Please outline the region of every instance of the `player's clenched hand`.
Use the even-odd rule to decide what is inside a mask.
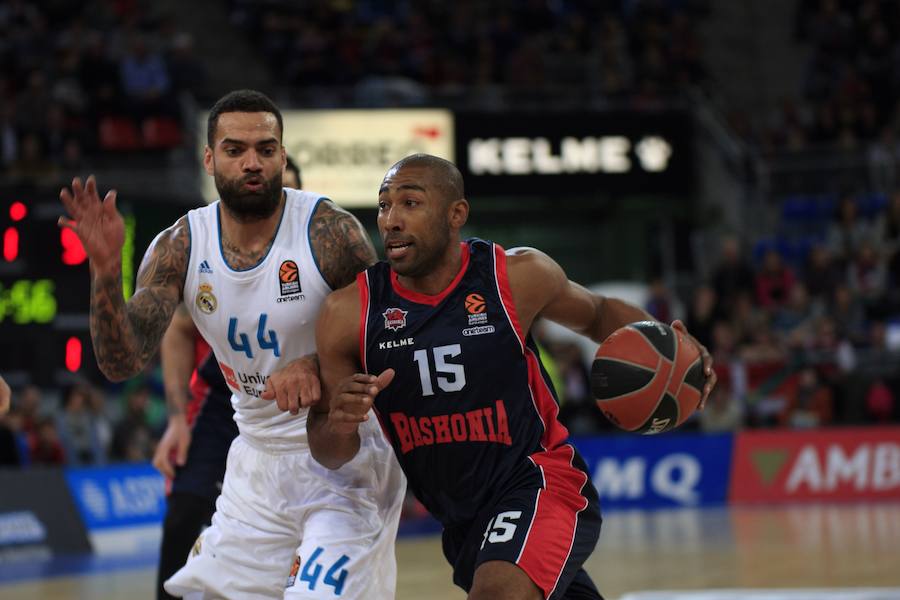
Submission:
[[[336,433],[343,434],[354,433],[360,423],[368,420],[368,413],[374,401],[375,396],[392,381],[395,371],[389,368],[384,371],[378,376],[357,373],[344,380],[338,385],[331,403],[328,421],[330,429]]]
[[[94,176],[90,176],[84,186],[80,178],[73,179],[71,191],[64,187],[59,194],[61,200],[71,218],[59,217],[58,224],[75,232],[95,267],[104,269],[120,260],[125,237],[125,228],[123,219],[116,209],[116,191],[112,190],[107,193],[104,200],[100,201]]]
[[[155,468],[166,477],[175,478],[175,466],[184,466],[191,441],[191,431],[184,414],[170,416],[166,430],[155,450],[152,463]]]
[[[704,408],[706,401],[715,385],[717,381],[717,376],[713,368],[713,360],[706,347],[690,334],[683,322],[679,320],[672,321],[671,326],[686,335],[689,339],[698,349],[703,362],[704,372],[706,379],[698,409],[701,410]]]
[[[279,410],[288,411],[295,415],[299,413],[300,408],[308,407],[318,402],[321,396],[321,392],[317,359],[313,356],[305,356],[289,363],[284,367],[272,373],[266,383],[266,387],[261,397],[267,400],[275,399]]]

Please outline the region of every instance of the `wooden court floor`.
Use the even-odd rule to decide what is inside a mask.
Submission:
[[[669,510],[653,512],[614,512],[606,516],[599,546],[585,566],[608,600],[613,600],[626,593],[650,590],[693,590],[715,588],[803,588],[900,587],[900,503],[842,505],[818,505],[700,510]],[[153,572],[148,569],[97,575],[53,579],[0,587],[2,600],[47,600],[78,599],[133,600],[153,597]],[[398,544],[398,600],[463,600],[466,595],[450,584],[450,570],[442,557],[438,537],[403,539]]]

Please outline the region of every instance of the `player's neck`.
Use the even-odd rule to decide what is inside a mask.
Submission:
[[[282,193],[278,206],[271,216],[255,221],[243,221],[230,212],[224,204],[220,203],[221,232],[223,239],[233,246],[249,252],[257,251],[270,245],[279,225],[285,206],[285,197]]]
[[[459,240],[455,240],[441,259],[428,274],[418,277],[398,276],[398,281],[404,288],[417,293],[427,295],[437,295],[442,293],[454,280],[462,267],[463,257],[462,246]]]

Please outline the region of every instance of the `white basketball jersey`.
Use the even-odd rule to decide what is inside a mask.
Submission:
[[[221,246],[220,201],[188,212],[190,231],[190,258],[184,288],[184,298],[195,324],[212,347],[226,381],[231,389],[236,421],[241,433],[257,445],[273,449],[299,449],[306,445],[306,409],[295,415],[279,410],[274,400],[260,399],[270,373],[292,360],[315,351],[315,322],[324,299],[331,290],[321,275],[309,241],[309,222],[321,197],[313,193],[285,188],[286,204],[271,248],[260,264],[245,270],[235,270],[226,263]]]

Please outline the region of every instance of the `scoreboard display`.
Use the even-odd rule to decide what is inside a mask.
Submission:
[[[76,375],[95,380],[98,376],[90,340],[89,323],[90,279],[88,259],[81,244],[74,232],[57,226],[57,218],[65,211],[55,194],[33,190],[2,190],[0,194],[0,332],[0,374],[44,386],[52,386]],[[123,250],[123,278],[126,297],[130,295],[133,280],[134,216],[126,215],[126,246]]]

